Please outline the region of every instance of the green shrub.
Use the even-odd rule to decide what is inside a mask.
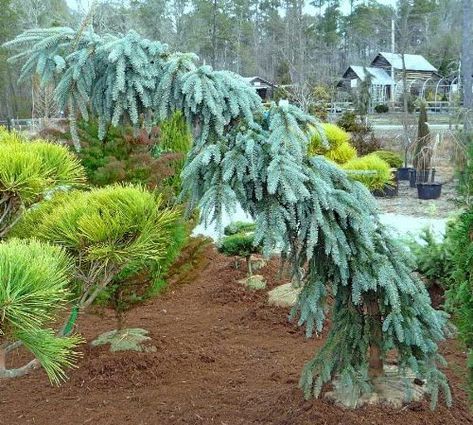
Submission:
[[[469,372],[470,395],[473,399],[473,209],[469,208],[454,221],[447,230],[446,238],[451,266],[451,273],[448,274],[449,279],[445,282],[448,289],[446,293],[446,307],[448,311],[452,313],[452,319],[457,327],[460,340],[465,344],[468,356],[467,361]]]
[[[389,108],[388,105],[384,104],[379,104],[374,107],[375,112],[378,113],[385,113],[389,112]]]
[[[192,138],[184,116],[181,111],[177,111],[167,120],[160,123],[159,126],[159,136],[158,138],[159,142],[157,146],[161,151],[168,152],[178,152],[186,154],[190,150],[192,143]]]
[[[344,143],[348,143],[350,137],[348,133],[341,128],[334,124],[328,123],[322,123],[319,129],[313,127],[311,130],[311,134],[310,143],[308,147],[308,151],[310,155],[322,155],[329,150],[335,149]],[[328,144],[328,147],[325,143],[325,140]]]
[[[356,150],[357,154],[361,156],[369,154],[381,149],[381,143],[375,136],[371,127],[366,123],[357,118],[356,114],[352,112],[345,112],[337,122],[337,125],[344,129],[346,131],[350,133],[350,143]]]
[[[66,253],[59,247],[36,241],[26,241],[12,239],[7,242],[0,243],[0,331],[2,343],[0,353],[4,360],[9,351],[9,345],[19,341],[31,352],[42,366],[52,382],[58,383],[65,378],[64,369],[73,365],[77,355],[73,350],[76,345],[81,342],[81,338],[75,336],[64,338],[56,336],[54,330],[46,328],[56,319],[56,312],[64,307],[70,295],[68,288],[70,282],[72,265]],[[6,369],[4,364],[0,366],[0,379],[21,376],[31,369],[35,363],[31,362],[22,368],[14,369]]]
[[[236,221],[238,222],[233,222],[228,225],[224,228],[224,235],[228,236],[233,235],[239,233],[247,233],[254,232],[256,226],[255,223]]]
[[[115,185],[94,189],[89,192],[72,191],[56,197],[25,214],[12,233],[21,237],[33,236],[39,239],[60,245],[76,260],[77,284],[74,288],[79,300],[77,308],[81,310],[87,308],[108,285],[120,283],[119,290],[125,295],[126,282],[116,279],[122,274],[129,276],[151,267],[157,268],[170,263],[169,253],[178,238],[172,236],[180,220],[180,210],[163,208],[163,202],[159,196],[139,186],[127,185]],[[121,325],[121,314],[123,309],[116,310],[119,328]]]
[[[76,157],[64,147],[41,140],[33,142],[29,141],[18,133],[8,131],[1,127],[0,129],[0,239],[4,238],[13,225],[19,218],[24,209],[39,201],[50,192],[65,186],[80,184],[84,181],[84,171]]]
[[[246,260],[248,271],[249,276],[253,275],[252,274],[251,263],[250,258],[252,254],[261,252],[261,246],[254,246],[254,235],[246,233],[238,233],[225,237],[224,239],[219,247],[219,251],[229,256],[237,256],[244,257]]]
[[[448,243],[449,238],[439,243],[431,230],[427,228],[420,233],[420,241],[412,240],[407,243],[414,257],[418,272],[427,278],[430,283],[435,283],[447,288],[452,272],[452,258],[453,254],[450,243]]]
[[[327,158],[339,164],[343,164],[355,158],[357,155],[356,149],[348,142],[344,142],[339,146],[334,149],[328,151],[323,155]]]
[[[402,157],[397,153],[392,151],[386,150],[379,150],[372,153],[374,153],[374,154],[389,164],[391,168],[397,168],[402,167],[404,162],[403,161]]]
[[[308,151],[310,155],[322,155],[335,162],[341,164],[355,157],[356,155],[356,150],[349,144],[350,135],[341,128],[333,124],[327,123],[322,123],[320,129],[311,128],[311,136],[310,143],[308,147]]]
[[[355,113],[353,112],[345,111],[338,120],[337,125],[349,133],[356,132],[359,130],[360,124],[358,119]]]
[[[342,165],[342,168],[346,170],[348,174],[351,178],[360,182],[370,189],[370,190],[383,189],[385,185],[391,183],[391,173],[389,164],[374,154],[370,154],[363,157],[355,158]]]
[[[180,174],[185,161],[186,155],[191,145],[191,137],[184,119],[181,113],[176,113],[167,121],[152,129],[150,135],[144,130],[137,132],[131,128],[119,127],[110,127],[103,142],[98,137],[98,123],[94,121],[80,121],[78,127],[82,148],[79,154],[80,159],[86,170],[88,179],[92,185],[101,186],[116,183],[123,183],[144,184],[149,188],[158,190],[166,200],[173,202],[180,192]]]

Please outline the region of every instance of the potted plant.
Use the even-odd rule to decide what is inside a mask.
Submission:
[[[404,163],[402,167],[398,167],[397,170],[397,176],[398,180],[402,180],[405,181],[410,180],[411,171],[416,170],[412,167],[408,167],[409,152],[413,144],[410,138],[409,137],[408,141],[405,141],[403,146],[404,150]]]
[[[442,184],[434,182],[435,176],[435,169],[432,168],[432,159],[434,150],[439,142],[432,143],[432,138],[429,129],[427,117],[427,112],[425,103],[421,102],[419,106],[420,111],[418,125],[418,129],[413,160],[414,170],[410,174],[410,184],[412,188],[414,182],[417,188],[419,199],[436,199],[440,197]]]

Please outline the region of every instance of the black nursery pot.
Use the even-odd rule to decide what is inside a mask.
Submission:
[[[398,195],[398,185],[396,180],[393,184],[385,184],[383,188],[384,189],[377,189],[372,191],[373,196],[378,197],[394,197]]]
[[[417,173],[416,169],[410,169],[409,172],[409,186],[412,188],[416,188],[416,185]]]
[[[399,180],[409,180],[409,171],[413,169],[410,167],[400,167],[402,168],[398,168],[398,170],[397,175]]]
[[[418,198],[424,200],[437,199],[440,197],[441,193],[442,184],[440,183],[417,183]]]
[[[416,172],[416,175],[417,183],[425,183],[429,181],[430,170],[420,170]]]

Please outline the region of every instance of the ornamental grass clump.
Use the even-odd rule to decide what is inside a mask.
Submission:
[[[180,218],[180,212],[176,209],[163,208],[160,196],[139,186],[127,185],[113,185],[87,192],[77,191],[61,193],[26,213],[14,230],[14,234],[23,237],[33,237],[62,246],[75,261],[75,270],[76,284],[73,289],[76,295],[76,302],[69,321],[65,326],[64,333],[69,332],[77,314],[92,304],[100,294],[104,292],[119,274],[131,269],[138,270],[156,266],[165,257],[171,243],[171,234]],[[118,329],[122,328],[122,310],[117,308]],[[123,289],[116,280],[119,292]]]
[[[83,340],[78,336],[62,337],[56,336],[54,331],[48,327],[57,317],[57,311],[65,307],[71,296],[69,288],[72,268],[72,262],[62,248],[34,240],[24,240],[12,239],[0,244],[0,378],[12,378],[22,376],[38,366],[43,368],[52,382],[57,384],[66,378],[65,369],[73,365],[78,355],[73,349]],[[35,359],[21,367],[10,369],[6,369],[6,358],[8,354],[21,344],[34,355]]]
[[[84,170],[75,156],[64,147],[44,141],[28,141],[18,133],[8,131],[0,126],[0,240],[4,238],[20,217],[23,211],[42,199],[50,192],[62,187],[80,184],[84,182]]]

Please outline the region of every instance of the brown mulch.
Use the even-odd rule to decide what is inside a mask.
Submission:
[[[193,282],[184,285],[174,284],[167,293],[130,312],[127,321],[129,327],[142,327],[149,330],[158,351],[146,353],[109,353],[106,348],[83,347],[83,356],[77,368],[69,372],[70,379],[60,387],[51,386],[41,370],[23,378],[1,382],[0,424],[12,425],[21,424],[49,425],[53,424],[134,425],[199,424],[238,425],[264,424],[293,425],[393,425],[447,425],[473,423],[467,404],[467,396],[465,392],[465,355],[454,340],[442,345],[442,351],[449,362],[448,373],[455,403],[449,410],[442,403],[435,412],[430,411],[427,402],[413,403],[398,411],[381,407],[344,410],[323,400],[304,401],[297,384],[302,366],[323,343],[323,339],[305,339],[302,330],[287,321],[287,310],[267,307],[264,292],[249,292],[234,282],[245,274],[243,269],[232,269],[233,260],[222,256],[209,247],[205,252],[207,259],[197,271]],[[81,318],[79,331],[90,341],[103,332],[114,328],[113,314],[107,314],[103,317],[91,314]],[[280,283],[275,280],[278,264],[274,261],[262,270],[271,288]]]

